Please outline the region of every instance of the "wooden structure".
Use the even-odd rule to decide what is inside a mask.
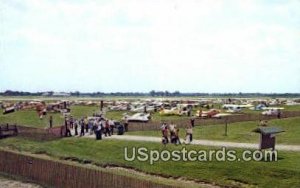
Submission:
[[[254,129],[253,132],[260,133],[261,137],[260,138],[260,149],[265,149],[272,148],[272,150],[275,150],[275,143],[276,139],[275,138],[275,134],[277,134],[283,132],[285,132],[281,129],[276,127],[261,127]]]
[[[10,136],[17,136],[18,134],[18,130],[16,125],[11,125],[8,124],[4,125],[0,125],[0,139],[3,138]]]

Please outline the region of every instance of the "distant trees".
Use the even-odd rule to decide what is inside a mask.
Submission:
[[[28,96],[32,95],[34,96],[42,94],[40,92],[38,93],[33,93],[21,91],[17,91],[7,90],[1,94],[0,92],[0,94],[4,96]]]
[[[300,97],[300,93],[244,93],[240,92],[236,93],[202,93],[198,92],[190,93],[182,93],[178,91],[171,92],[166,90],[167,91],[158,91],[152,90],[148,93],[144,92],[112,92],[108,93],[102,92],[81,92],[77,91],[71,92],[71,96],[77,96],[75,97],[84,96],[98,97],[109,96],[133,96],[141,97],[139,96],[164,97],[181,97],[179,96],[188,97],[200,97],[198,96],[206,97],[204,96],[213,97],[225,97],[223,98],[232,97],[230,98],[237,97],[274,97],[272,98],[281,97],[292,97],[297,98],[295,97]],[[53,91],[41,92],[31,92],[17,91],[7,90],[3,92],[0,92],[0,95],[5,96],[52,96],[54,92]]]
[[[178,91],[172,92],[166,91],[168,90],[164,91],[158,91],[152,90],[149,92],[149,96],[156,97],[161,96],[159,97],[176,96],[181,96],[181,93]]]

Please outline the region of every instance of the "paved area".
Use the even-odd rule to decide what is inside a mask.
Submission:
[[[207,140],[192,140],[194,141],[189,144],[196,145],[210,146],[221,147],[237,148],[254,149],[258,149],[260,145],[256,144],[250,143],[245,143],[229,142],[225,141]],[[161,138],[159,137],[144,136],[124,135],[113,135],[110,137],[102,137],[105,139],[115,139],[120,140],[137,141],[156,142],[161,142]],[[288,151],[299,151],[300,153],[300,145],[287,145],[277,144],[276,147],[277,150]],[[85,137],[94,138],[95,140],[95,135],[85,134]],[[184,140],[181,139],[182,144]]]

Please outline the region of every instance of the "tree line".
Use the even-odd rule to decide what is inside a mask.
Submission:
[[[199,96],[208,97],[300,97],[300,93],[245,93],[241,93],[243,92],[235,93],[215,93],[193,92],[184,92],[176,91],[172,92],[168,91],[158,91],[152,90],[149,92],[81,92],[77,91],[71,92],[68,93],[69,96],[83,97],[86,96],[93,97],[116,96],[133,96],[160,97],[195,97]],[[17,91],[7,90],[3,92],[0,92],[0,95],[5,96],[55,96],[55,92],[51,91],[43,92],[33,92]],[[67,92],[60,92],[62,93],[66,93]]]

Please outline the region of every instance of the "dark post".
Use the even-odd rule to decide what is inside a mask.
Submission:
[[[103,109],[103,100],[101,100],[100,105],[100,111],[104,110]]]
[[[65,115],[65,137],[67,137],[68,132],[67,121],[67,117]]]
[[[225,121],[225,134],[223,135],[227,136],[227,130],[228,118],[226,116]]]

